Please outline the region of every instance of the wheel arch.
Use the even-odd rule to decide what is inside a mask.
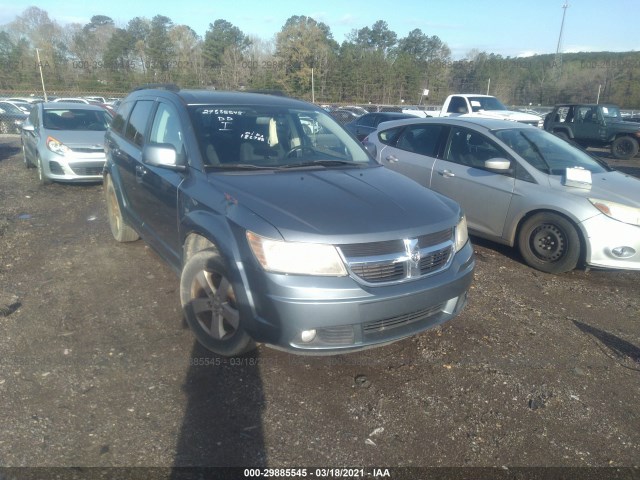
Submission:
[[[517,246],[517,239],[524,224],[528,219],[537,214],[542,213],[548,213],[557,215],[562,217],[571,223],[576,230],[580,243],[580,251],[579,264],[586,264],[586,259],[590,257],[589,245],[586,241],[586,234],[580,221],[568,211],[564,211],[548,208],[538,208],[527,212],[523,215],[515,222],[508,239],[511,246]]]
[[[562,127],[553,127],[551,131],[552,134],[562,133],[566,135],[569,139],[573,139],[575,138],[573,132],[570,128],[560,126]]]

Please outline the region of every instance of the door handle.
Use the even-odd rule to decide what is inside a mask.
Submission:
[[[388,155],[390,156],[385,157],[385,160],[391,163],[396,163],[398,162],[398,158],[392,155]]]
[[[446,177],[455,177],[455,174],[449,170],[445,170],[447,169],[443,170],[439,170],[438,173],[443,176]]]

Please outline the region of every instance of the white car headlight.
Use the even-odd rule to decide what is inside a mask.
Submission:
[[[257,260],[265,270],[273,272],[291,274],[327,276],[346,276],[347,272],[343,262],[335,247],[331,245],[296,242],[289,242],[263,237],[247,230],[246,235],[249,244]]]
[[[638,226],[640,226],[640,208],[630,206],[614,202],[593,198],[589,198],[589,201],[600,211],[604,214],[618,221]]]
[[[53,137],[49,136],[46,141],[46,145],[48,149],[55,153],[63,156],[68,154],[72,151],[67,146]]]
[[[456,252],[460,251],[464,247],[468,240],[468,230],[467,226],[466,217],[463,215],[459,221],[455,231],[455,244]]]

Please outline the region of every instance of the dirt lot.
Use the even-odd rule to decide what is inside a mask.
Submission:
[[[215,358],[199,348],[181,318],[177,278],[145,243],[119,244],[111,239],[101,185],[78,186],[57,184],[38,186],[36,171],[24,168],[18,136],[0,136],[0,363],[0,410],[2,414],[0,466],[141,466],[220,465],[285,467],[311,466],[637,466],[640,462],[640,272],[578,271],[558,276],[543,274],[525,266],[514,251],[476,240],[477,270],[467,309],[461,316],[438,329],[389,346],[339,357],[306,358],[260,347],[254,356],[229,359]],[[619,166],[638,175],[637,162]]]

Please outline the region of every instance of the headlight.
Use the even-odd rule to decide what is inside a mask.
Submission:
[[[265,270],[280,273],[308,275],[335,276],[345,276],[347,273],[343,263],[335,247],[331,245],[304,243],[300,242],[288,242],[266,238],[247,230],[246,236],[252,251],[258,261]]]
[[[456,228],[455,235],[455,242],[456,252],[460,251],[464,247],[468,240],[468,232],[466,218],[463,214]]]
[[[71,150],[65,145],[61,142],[54,138],[49,136],[46,141],[46,145],[48,149],[55,153],[63,156],[71,153]]]
[[[599,199],[589,198],[589,201],[600,211],[606,215],[618,221],[638,226],[640,226],[640,208],[633,207],[626,205],[614,202]]]

